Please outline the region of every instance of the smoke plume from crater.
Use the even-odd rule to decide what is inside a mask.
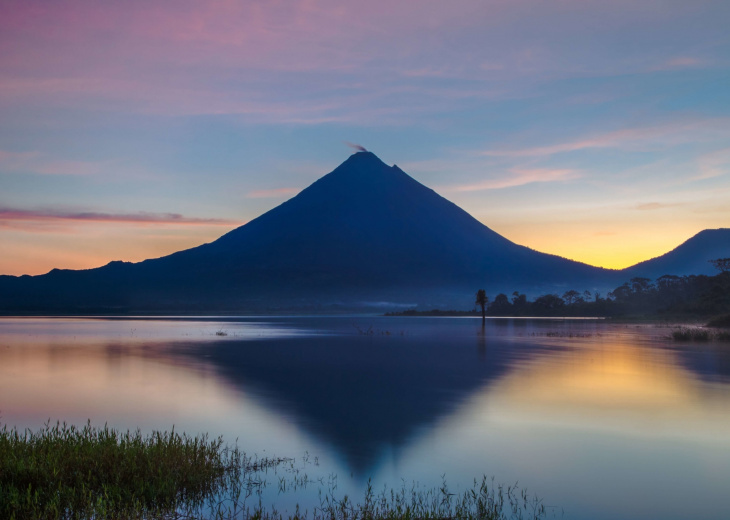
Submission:
[[[353,143],[346,141],[344,141],[346,145],[354,149],[359,152],[367,152],[368,150],[364,147],[361,145]]]

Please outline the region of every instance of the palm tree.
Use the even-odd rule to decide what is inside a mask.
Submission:
[[[476,294],[476,299],[475,303],[481,307],[482,315],[482,322],[484,325],[486,314],[485,316],[485,311],[488,300],[488,298],[484,289],[479,289]]]

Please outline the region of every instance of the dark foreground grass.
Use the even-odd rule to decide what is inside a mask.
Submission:
[[[39,519],[221,519],[246,518],[280,520],[285,518],[334,520],[497,519],[539,519],[547,516],[546,507],[517,487],[496,486],[486,478],[461,494],[448,492],[445,482],[440,489],[424,490],[403,487],[400,491],[385,489],[376,495],[370,486],[361,502],[335,497],[336,485],[319,491],[319,505],[302,512],[298,506],[291,512],[282,513],[262,500],[262,488],[266,486],[265,473],[280,467],[289,468],[289,480],[296,487],[318,484],[295,469],[291,459],[250,459],[237,449],[224,446],[221,438],[210,440],[205,436],[192,437],[174,432],[157,432],[145,437],[139,431],[122,433],[106,427],[94,428],[89,424],[82,428],[61,424],[47,425],[37,433],[3,427],[0,431],[0,518],[12,520]],[[279,492],[286,492],[285,478],[279,478]]]
[[[231,474],[239,474],[245,467],[241,452],[224,447],[221,439],[210,440],[206,437],[191,437],[173,432],[156,432],[144,438],[139,431],[122,433],[108,427],[94,428],[89,424],[82,428],[58,424],[52,427],[48,424],[38,432],[4,428],[0,432],[0,519],[50,518],[116,518],[171,517],[182,505],[197,506],[217,492]]]

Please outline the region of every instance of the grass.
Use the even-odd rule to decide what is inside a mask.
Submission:
[[[82,428],[57,423],[54,427],[49,424],[37,432],[21,431],[4,426],[0,431],[0,518],[10,520],[41,519],[225,519],[244,518],[280,520],[287,518],[322,520],[358,520],[473,519],[496,520],[545,518],[548,512],[541,501],[515,486],[497,486],[485,478],[463,493],[451,493],[444,482],[440,488],[422,490],[416,485],[395,490],[385,488],[377,495],[370,484],[362,501],[354,502],[349,497],[337,498],[334,493],[338,485],[330,480],[328,492],[319,491],[319,505],[302,512],[298,505],[292,513],[283,513],[264,505],[261,492],[266,485],[265,472],[281,467],[288,471],[289,485],[283,476],[279,481],[279,494],[316,483],[294,466],[293,459],[249,459],[238,450],[225,447],[221,439],[209,440],[206,436],[192,437],[174,432],[157,432],[145,437],[139,431],[122,433],[107,427],[94,428],[89,424]],[[249,500],[251,496],[259,496],[252,508]]]
[[[374,494],[370,481],[363,502],[352,503],[348,498],[338,499],[327,497],[321,500],[320,507],[315,510],[314,519],[341,520],[475,520],[540,519],[548,516],[548,509],[538,498],[529,496],[526,490],[520,489],[517,485],[504,487],[493,482],[484,477],[480,482],[475,480],[472,488],[461,493],[451,493],[445,481],[440,488],[422,490],[415,484],[409,488],[404,485],[400,490],[384,489],[378,494]]]
[[[239,478],[250,462],[237,450],[224,447],[221,439],[209,440],[206,436],[192,437],[174,432],[156,432],[144,438],[139,431],[122,433],[108,427],[94,428],[89,424],[82,428],[58,424],[54,426],[47,424],[39,432],[12,430],[5,426],[0,431],[0,518],[9,519],[122,518],[175,518],[180,509],[196,508],[220,491],[231,477]]]

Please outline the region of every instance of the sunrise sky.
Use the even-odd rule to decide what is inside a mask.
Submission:
[[[441,194],[508,239],[544,252],[617,269],[665,253],[702,229],[730,226],[730,1],[453,0],[449,1],[189,1],[61,2],[4,0],[0,5],[0,274],[41,274],[53,268],[90,268],[115,260],[137,261],[205,243],[273,208],[337,166],[353,152],[345,142],[359,143]]]

